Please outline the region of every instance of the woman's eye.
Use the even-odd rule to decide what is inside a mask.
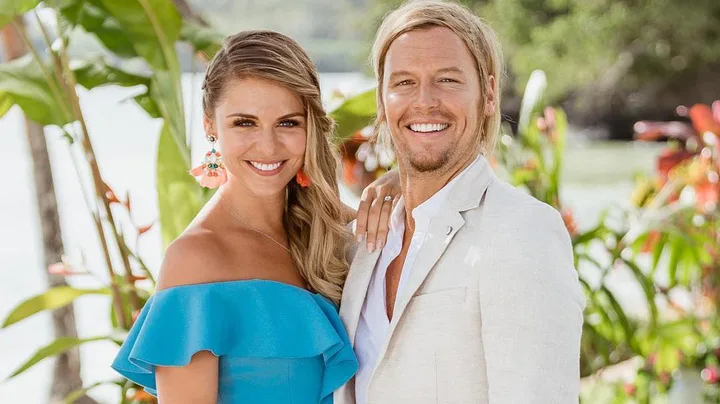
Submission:
[[[456,80],[451,78],[443,78],[439,80],[442,82],[451,82],[455,83],[459,81]]]
[[[402,81],[397,83],[396,86],[402,86],[412,84],[412,81],[410,80],[404,80]]]
[[[296,127],[300,125],[300,122],[296,120],[284,120],[279,123],[279,126],[286,127]]]
[[[254,124],[252,121],[245,119],[239,119],[234,121],[233,122],[233,126],[238,127],[249,127],[253,125]]]

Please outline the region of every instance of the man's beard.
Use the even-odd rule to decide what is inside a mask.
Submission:
[[[412,168],[419,173],[430,173],[440,171],[449,164],[453,156],[453,152],[449,148],[442,151],[437,155],[433,155],[432,153],[413,153],[408,156],[407,160]],[[420,154],[424,154],[426,156],[418,155]]]

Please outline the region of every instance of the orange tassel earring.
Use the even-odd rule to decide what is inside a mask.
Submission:
[[[296,177],[296,182],[303,188],[310,186],[311,182],[309,176],[302,170],[304,169],[300,169],[297,174]]]
[[[216,188],[223,184],[227,181],[227,174],[223,163],[221,154],[215,148],[216,136],[210,135],[207,140],[211,143],[211,151],[207,152],[204,159],[203,164],[192,169],[189,173],[197,179],[201,186],[209,188]]]

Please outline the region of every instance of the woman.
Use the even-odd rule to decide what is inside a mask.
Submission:
[[[317,71],[308,56],[297,43],[282,34],[266,31],[249,31],[229,37],[208,68],[203,88],[204,127],[211,146],[204,165],[192,171],[205,186],[220,188],[187,229],[167,250],[161,269],[158,289],[143,309],[112,366],[125,377],[141,385],[163,403],[332,403],[332,392],[351,378],[358,364],[336,309],[348,268],[346,250],[352,234],[346,229],[347,215],[339,199],[336,178],[337,161],[331,146],[332,123],[322,109]],[[368,224],[380,217],[387,221],[391,197],[375,191],[379,195]]]

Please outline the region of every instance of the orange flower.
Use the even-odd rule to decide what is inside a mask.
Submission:
[[[704,211],[717,205],[720,199],[720,185],[717,183],[713,183],[707,180],[705,180],[700,183],[695,185],[694,188],[696,196],[696,208],[701,211]]]
[[[87,274],[87,272],[74,271],[70,265],[65,262],[58,262],[48,266],[48,272],[53,275],[69,276],[76,275],[80,275]]]
[[[654,230],[648,233],[648,237],[642,247],[641,250],[642,253],[648,253],[652,251],[657,243],[660,239],[662,234],[658,231]]]
[[[150,230],[153,226],[155,222],[153,222],[148,225],[139,227],[137,227],[138,235],[141,235],[145,233]]]
[[[115,193],[112,189],[108,184],[104,183],[105,188],[105,196],[109,202],[110,203],[121,203],[119,199],[117,197]]]
[[[135,392],[132,397],[132,400],[143,402],[155,402],[155,397],[154,397],[141,388],[140,388],[135,391]]]
[[[690,108],[689,113],[693,126],[698,133],[702,134],[708,131],[720,135],[720,121],[715,121],[714,115],[720,115],[717,111],[720,107],[715,107],[715,103],[713,103],[716,111],[713,111],[710,106],[703,104],[696,104]]]
[[[572,213],[571,209],[564,209],[561,215],[564,223],[570,235],[573,236],[577,233],[577,224]]]

